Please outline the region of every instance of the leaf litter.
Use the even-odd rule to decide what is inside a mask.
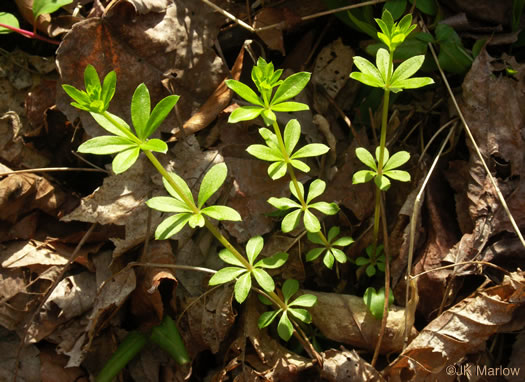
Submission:
[[[199,1],[127,0],[105,5],[97,1],[89,17],[74,24],[62,41],[56,56],[58,75],[43,61],[19,53],[1,62],[0,158],[3,170],[44,167],[56,161],[53,148],[44,148],[36,139],[57,123],[52,114],[63,112],[79,135],[96,136],[102,133],[88,114],[75,111],[64,93],[53,88],[64,83],[80,86],[83,67],[90,62],[103,74],[117,70],[117,96],[110,111],[129,119],[129,104],[133,90],[141,81],[148,85],[154,102],[169,94],[181,94],[181,101],[159,132],[172,143],[163,164],[185,178],[195,193],[204,174],[213,164],[226,162],[229,172],[228,182],[216,199],[240,211],[244,222],[221,224],[221,229],[240,246],[252,236],[267,235],[264,257],[286,247],[291,259],[279,276],[296,278],[319,301],[311,311],[316,329],[309,337],[320,347],[322,366],[307,357],[297,346],[278,341],[273,329],[258,330],[257,321],[263,309],[252,295],[242,307],[234,303],[231,285],[207,292],[207,275],[174,269],[178,265],[221,267],[216,255],[220,248],[207,233],[183,230],[169,242],[151,242],[152,229],[163,219],[159,213],[148,211],[143,201],[166,193],[159,178],[142,157],[125,175],[107,175],[96,190],[81,198],[66,184],[46,175],[14,174],[0,179],[0,323],[2,327],[2,378],[12,378],[18,337],[36,305],[35,294],[43,296],[66,263],[88,222],[101,226],[45,303],[36,320],[27,327],[29,343],[22,352],[19,379],[44,380],[64,368],[63,380],[97,373],[129,329],[156,326],[166,313],[180,318],[178,324],[194,362],[190,370],[177,367],[168,356],[148,347],[127,368],[133,380],[157,381],[161,377],[227,380],[404,380],[446,380],[446,365],[466,363],[476,355],[492,355],[488,345],[499,333],[517,332],[507,366],[523,365],[521,312],[525,297],[525,254],[468,139],[458,155],[449,153],[441,158],[439,169],[426,190],[416,242],[415,274],[429,272],[417,278],[419,301],[408,347],[404,348],[404,286],[410,212],[420,180],[388,196],[389,213],[396,305],[390,310],[381,350],[382,366],[369,365],[381,323],[370,315],[355,286],[361,282],[351,261],[333,273],[323,272],[318,263],[304,263],[301,255],[310,248],[299,230],[283,237],[266,201],[271,196],[289,196],[287,181],[271,181],[266,175],[266,166],[248,156],[244,149],[259,140],[256,124],[226,125],[233,97],[222,81],[230,76],[221,53],[231,58],[233,78],[242,78],[251,67],[242,42],[229,51],[213,50],[233,26],[225,24],[224,17]],[[354,153],[357,143],[331,102],[324,101],[325,93],[350,117],[352,127],[365,117],[359,107],[348,108],[359,95],[347,80],[353,51],[360,47],[332,35],[313,51],[295,52],[290,37],[308,27],[320,34],[319,24],[301,22],[305,9],[294,9],[298,2],[287,1],[281,9],[265,4],[252,15],[255,27],[285,20],[286,30],[274,29],[258,35],[271,50],[287,51],[314,73],[313,83],[326,89],[321,95],[313,85],[299,101],[312,105],[313,113],[298,114],[308,142],[327,140],[333,152],[329,163],[309,163],[316,173],[329,175],[326,200],[336,200],[343,209],[337,223],[359,240],[347,253],[352,260],[371,242],[367,231],[373,208],[373,189],[367,185],[351,186],[351,175],[359,168]],[[483,49],[462,82],[462,110],[519,226],[524,224],[523,67],[512,57],[493,58]],[[507,274],[477,265],[437,268],[471,260],[501,264]],[[419,120],[418,112],[410,113],[399,107],[404,120],[391,120],[402,128]],[[373,146],[375,137],[362,129],[357,132],[360,145]],[[215,3],[239,15],[246,7],[219,0]],[[469,2],[458,2],[456,9],[467,10],[469,17],[479,17]],[[501,5],[495,15],[484,13],[482,17],[501,21]],[[418,143],[408,139],[409,152],[418,153]],[[415,100],[414,110],[426,109],[425,100]],[[438,108],[443,121],[452,117],[446,108]],[[315,0],[309,9],[325,10],[325,5]],[[60,33],[55,26],[42,28],[56,37]],[[502,74],[509,65],[517,72],[512,76]],[[32,77],[14,61],[39,74]],[[139,262],[125,266],[132,259]]]

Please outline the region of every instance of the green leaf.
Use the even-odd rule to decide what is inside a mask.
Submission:
[[[318,202],[313,204],[312,204],[308,207],[315,209],[320,212],[326,215],[334,215],[338,213],[339,212],[339,208],[336,203]]]
[[[142,84],[138,85],[132,97],[131,106],[131,115],[133,126],[134,126],[138,136],[142,140],[147,139],[146,132],[146,126],[151,112],[150,95],[148,90],[145,84],[141,83]]]
[[[345,253],[339,249],[335,248],[331,248],[330,251],[330,252],[335,258],[339,263],[346,263],[347,259],[347,257]]]
[[[306,204],[308,204],[314,199],[324,193],[324,192],[326,188],[326,183],[320,179],[315,179],[310,185],[307,198],[306,200]]]
[[[110,71],[105,77],[103,82],[101,96],[101,100],[103,101],[106,111],[109,106],[109,104],[113,97],[115,93],[116,87],[116,81],[117,79],[115,71]]]
[[[372,38],[376,38],[376,31],[374,27],[370,25],[370,23],[366,21],[363,21],[353,14],[358,10],[354,11],[348,10],[347,13],[348,16],[351,21],[357,29],[368,35]]]
[[[275,113],[271,110],[266,109],[262,111],[261,115],[263,119],[264,122],[267,126],[273,124],[275,121],[276,123],[276,117]]]
[[[198,196],[198,208],[201,208],[212,195],[221,187],[225,180],[227,176],[227,167],[225,163],[221,163],[215,165],[207,172],[202,180]]]
[[[165,119],[178,101],[180,97],[176,95],[170,95],[161,100],[154,108],[149,117],[146,126],[144,137],[148,137],[151,136]]]
[[[288,101],[290,102],[284,102],[277,104],[272,105],[271,108],[274,112],[293,112],[309,110],[309,106],[307,104],[296,102]]]
[[[355,260],[355,264],[358,266],[363,266],[370,263],[370,259],[365,257],[360,256]]]
[[[257,282],[261,287],[261,288],[267,292],[271,292],[275,289],[275,285],[273,280],[272,278],[265,270],[256,268],[254,269],[253,269],[252,273]]]
[[[169,238],[180,231],[186,224],[192,215],[189,213],[180,213],[182,214],[173,215],[169,217],[159,224],[155,232],[155,238],[158,240],[164,240]]]
[[[273,304],[273,303],[270,299],[265,296],[261,294],[258,294],[257,296],[260,302],[263,304],[268,306],[272,306]]]
[[[383,173],[384,175],[389,177],[392,179],[403,182],[408,182],[412,179],[409,173],[405,171],[401,170],[390,170]]]
[[[363,296],[363,300],[369,309],[373,316],[377,319],[381,319],[383,315],[383,311],[385,300],[385,291],[384,287],[379,289],[377,292],[374,287],[368,287],[365,292]],[[394,298],[392,293],[390,290],[389,297],[389,305],[393,304]]]
[[[436,0],[417,0],[415,3],[417,9],[423,13],[431,16],[435,16],[437,13],[437,5],[435,1]],[[410,0],[410,4],[414,4],[414,0]]]
[[[137,160],[140,153],[140,147],[136,146],[122,151],[116,155],[112,162],[112,167],[115,174],[119,174],[124,172],[130,168]]]
[[[297,280],[293,279],[287,279],[284,283],[281,289],[283,294],[284,300],[285,303],[288,304],[289,299],[298,291],[299,287],[299,283]]]
[[[260,253],[262,250],[264,245],[264,241],[262,237],[263,236],[257,236],[250,238],[246,245],[246,253],[249,261],[252,266],[256,258]]]
[[[273,105],[281,103],[298,95],[306,86],[311,77],[311,73],[304,72],[300,72],[292,75],[285,79],[276,91],[272,100],[271,103]]]
[[[62,87],[65,92],[73,99],[78,103],[85,106],[88,106],[90,102],[89,96],[83,91],[79,90],[72,86],[71,85],[63,84]]]
[[[314,248],[307,252],[305,258],[307,262],[313,261],[319,257],[326,249],[327,248]]]
[[[288,312],[294,317],[299,320],[308,324],[312,322],[312,318],[310,314],[307,310],[298,308],[300,309],[288,309]]]
[[[255,265],[255,267],[270,269],[276,269],[280,267],[285,264],[288,258],[288,254],[283,252],[278,252],[272,256],[259,260]]]
[[[410,159],[410,155],[408,152],[404,151],[399,151],[390,157],[383,168],[383,171],[388,171],[399,167],[406,163]]]
[[[383,82],[386,84],[390,76],[390,55],[386,49],[380,48],[382,49],[379,49],[376,55],[376,64],[379,71],[382,77]]]
[[[278,315],[281,311],[282,310],[273,310],[275,311],[270,311],[262,313],[258,321],[258,328],[261,329],[266,327],[270,325]]]
[[[194,201],[192,193],[184,179],[179,176],[173,172],[168,172],[170,177],[182,191],[188,200]],[[177,199],[182,201],[181,197],[163,176],[162,180],[164,186],[170,195]]]
[[[376,171],[377,171],[377,167],[376,162],[372,155],[369,151],[362,147],[358,147],[355,151],[357,158],[364,164],[370,168]]]
[[[322,240],[320,235],[318,234],[320,233],[312,233],[308,232],[307,235],[308,239],[313,243],[324,246],[325,244]]]
[[[160,211],[165,212],[179,213],[183,212],[192,213],[194,212],[183,202],[177,199],[171,197],[163,196],[155,197],[148,200],[146,203],[150,208]]]
[[[32,9],[33,11],[33,15],[34,19],[43,14],[50,14],[55,12],[62,7],[73,2],[73,0],[34,0]]]
[[[345,236],[345,237],[340,238],[331,244],[334,246],[346,247],[354,242],[354,239],[350,237]]]
[[[228,264],[238,266],[245,269],[245,265],[232,253],[228,250],[224,249],[220,251],[218,255],[221,260]]]
[[[253,90],[242,82],[235,80],[231,79],[225,81],[226,85],[232,90],[236,93],[242,98],[248,102],[255,105],[264,106],[261,100]]]
[[[277,209],[285,211],[291,208],[301,208],[301,205],[294,201],[288,198],[280,198],[270,197],[267,202]]]
[[[90,100],[98,99],[101,93],[101,84],[100,79],[96,70],[93,65],[89,64],[85,67],[84,75],[84,79],[86,92],[90,96]],[[44,0],[36,0],[39,1],[46,1]]]
[[[77,151],[83,153],[87,153],[101,155],[113,154],[128,149],[132,148],[138,145],[129,139],[124,137],[114,136],[100,136],[91,139],[83,143],[78,147]]]
[[[359,56],[355,56],[353,59],[354,63],[359,70],[364,74],[368,75],[374,78],[380,83],[384,84],[383,78],[380,72],[373,63],[368,60],[364,58]]]
[[[108,119],[103,115],[98,113],[90,112],[91,115],[100,126],[107,131],[115,135],[123,137],[128,137],[128,135],[117,127]],[[131,133],[131,130],[128,124],[124,120],[117,116],[113,114],[106,111],[104,114],[110,118],[115,121],[121,126],[122,126],[126,129]]]
[[[235,298],[238,303],[243,303],[247,297],[250,291],[252,283],[251,281],[251,277],[250,273],[246,273],[238,278],[237,282],[235,283],[234,292]]]
[[[230,115],[228,121],[230,123],[236,123],[241,121],[245,121],[252,120],[258,117],[262,113],[264,109],[258,106],[241,106],[234,110]]]
[[[208,284],[211,286],[215,285],[219,285],[227,283],[233,280],[240,275],[246,272],[245,268],[231,267],[225,267],[220,270],[213,275],[210,279]]]
[[[191,228],[202,227],[205,225],[205,220],[201,213],[193,213],[188,222]]]
[[[359,184],[368,182],[373,179],[376,173],[372,171],[368,170],[360,170],[353,175],[352,179],[352,183],[355,184]]]
[[[332,226],[329,231],[327,236],[327,240],[330,242],[332,242],[333,239],[338,236],[340,232],[340,228],[336,226]]]
[[[214,219],[221,221],[227,220],[228,221],[241,221],[242,219],[239,213],[234,209],[230,207],[226,206],[215,205],[204,208],[200,212]]]
[[[290,162],[291,165],[295,168],[303,172],[307,173],[310,171],[310,167],[300,160],[292,159]]]
[[[395,83],[396,81],[408,79],[420,69],[425,59],[425,55],[417,55],[419,56],[412,57],[401,63],[396,69],[392,77],[391,83]]]
[[[383,166],[387,163],[390,157],[389,150],[385,147],[384,146],[383,155]],[[375,152],[375,157],[378,164],[379,162],[381,151],[381,147],[379,146],[377,146]]]
[[[296,159],[308,157],[313,157],[322,155],[329,151],[329,147],[323,144],[319,144],[313,143],[314,144],[309,144],[305,146],[304,146],[295,152],[291,157],[291,158]]]
[[[383,174],[384,175],[377,175],[374,179],[374,181],[377,187],[382,191],[386,191],[390,188],[391,184],[390,180]]]
[[[294,306],[311,307],[315,305],[317,301],[317,297],[313,295],[309,294],[305,294],[300,296],[287,306]]]
[[[286,125],[284,132],[284,141],[286,152],[290,155],[293,151],[297,144],[300,138],[301,131],[301,127],[297,119],[291,119]]]
[[[19,22],[18,20],[13,14],[5,12],[0,12],[0,23],[16,28],[20,28]],[[4,27],[0,27],[0,34],[8,34],[14,32],[14,31]]]
[[[168,151],[168,147],[166,143],[163,141],[159,139],[151,139],[141,144],[140,147],[143,150],[153,151],[156,152],[165,153]]]
[[[300,209],[294,211],[287,214],[282,221],[281,225],[281,229],[283,233],[287,233],[292,231],[299,223],[301,211]]]
[[[359,72],[352,72],[349,77],[364,84],[373,87],[383,88],[385,87],[385,83],[381,80],[374,76],[373,75]]]
[[[291,337],[294,331],[293,326],[290,320],[287,315],[287,314],[286,310],[282,315],[279,321],[277,329],[279,335],[284,341],[288,341]]]
[[[258,144],[254,144],[249,146],[246,150],[248,153],[260,160],[267,161],[283,161],[282,153],[279,151],[264,145]]]
[[[287,166],[285,162],[273,162],[268,168],[268,174],[272,180],[276,180],[281,178],[285,175],[286,175],[287,170]]]
[[[441,67],[446,71],[457,74],[463,74],[467,72],[471,66],[473,59],[465,50],[461,41],[461,39],[454,29],[448,25],[439,23],[435,30],[436,41],[440,44],[440,48],[438,57]]]
[[[365,271],[368,277],[372,277],[376,274],[376,270],[374,265],[371,264],[367,266]]]
[[[300,200],[300,198],[297,192],[298,192],[293,181],[290,181],[289,184],[289,188],[292,194],[296,199]],[[304,187],[302,183],[300,182],[296,182],[297,186],[301,195],[304,195]]]
[[[393,19],[396,20],[400,17],[401,17],[404,12],[406,8],[407,0],[390,0],[385,3],[383,9],[387,9],[391,14]]]
[[[434,84],[434,80],[432,78],[428,77],[413,77],[415,78],[411,78],[403,80],[399,80],[391,84],[391,87],[394,92],[394,88],[399,89],[415,89],[423,87],[429,85]]]
[[[328,269],[332,269],[334,264],[334,258],[330,251],[327,251],[327,252],[323,258],[323,263]]]

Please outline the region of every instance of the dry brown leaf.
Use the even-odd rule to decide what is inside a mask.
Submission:
[[[235,321],[236,314],[233,310],[232,306],[233,294],[233,288],[226,286],[217,289],[203,297],[197,297],[199,300],[190,307],[187,312],[187,320],[188,330],[181,333],[185,339],[190,355],[208,348],[213,354],[217,353],[220,349],[221,344],[228,334]],[[189,303],[195,299],[192,299]]]
[[[229,105],[232,96],[232,92],[226,85],[225,80],[229,78],[228,76],[215,90],[212,94],[196,113],[191,116],[191,118],[184,123],[182,134],[186,135],[193,134],[207,127],[217,116],[221,112]],[[242,70],[244,55],[244,46],[238,55],[231,71],[232,78],[239,81]]]
[[[149,87],[153,105],[169,94],[161,83],[167,80],[167,87],[181,97],[177,105],[178,110],[183,120],[188,119],[205,101],[223,79],[225,75],[222,61],[211,48],[217,35],[221,17],[209,7],[203,6],[200,2],[192,0],[181,0],[172,3],[162,12],[152,12],[142,15],[138,15],[133,4],[127,1],[118,1],[102,18],[96,17],[87,19],[76,24],[63,40],[57,54],[57,64],[63,83],[72,85],[78,88],[84,89],[82,73],[88,64],[94,65],[100,75],[104,75],[112,70],[116,71],[118,79],[116,96],[111,103],[110,111],[130,122],[130,103],[133,92],[140,83],[144,83]],[[87,133],[92,136],[102,136],[103,132],[88,113],[69,107],[71,100],[62,90],[57,93],[57,105],[66,115],[70,121],[80,118]],[[175,113],[171,113],[159,130],[175,133],[177,125]],[[141,10],[149,8],[139,6]]]
[[[19,345],[20,341],[16,334],[7,332],[4,328],[0,328],[0,381],[13,381],[17,355],[16,350]],[[18,370],[18,380],[23,381],[40,381],[40,366],[39,349],[33,345],[27,345],[21,354],[20,358],[20,362]]]
[[[40,349],[40,374],[42,382],[68,382],[78,380],[82,380],[83,378],[87,378],[84,371],[80,368],[65,368],[68,359],[63,355],[56,354],[55,350],[47,346]]]
[[[137,281],[137,286],[131,296],[131,311],[137,318],[142,328],[148,328],[160,324],[164,316],[164,307],[162,298],[159,287],[162,282],[166,287],[165,291],[173,297],[176,292],[177,280],[173,269],[168,268],[144,266],[146,267],[136,267]],[[175,264],[175,257],[172,252],[171,246],[168,241],[157,241],[150,244],[147,252],[140,257],[139,262],[146,264],[150,263],[171,265]]]
[[[365,304],[362,297],[341,294],[310,291],[303,292],[317,296],[317,302],[310,310],[313,324],[322,332],[324,336],[334,341],[373,351],[376,343],[381,325],[381,321],[374,318]],[[391,306],[389,311],[385,334],[382,341],[380,350],[382,354],[399,351],[403,348],[404,324],[404,308],[396,306]],[[414,337],[416,332],[413,328],[409,336]]]
[[[440,380],[441,377],[446,378],[446,367],[460,361],[467,354],[475,352],[484,347],[486,342],[493,334],[506,330],[506,326],[512,322],[516,311],[523,308],[525,301],[525,272],[519,271],[506,276],[501,284],[496,286],[477,291],[474,295],[463,300],[430,322],[388,368],[383,375],[391,381],[421,381]],[[525,325],[522,320],[521,326]]]
[[[384,380],[377,370],[359,356],[355,350],[350,351],[342,347],[341,350],[336,350],[332,349],[323,353],[323,367],[321,371],[321,377],[330,382],[345,382],[349,381],[356,382],[379,382]]]
[[[331,97],[335,99],[338,93],[344,86],[349,79],[349,75],[352,70],[354,52],[352,48],[344,44],[340,38],[323,47],[317,56],[312,76],[312,82],[316,85],[322,86]]]

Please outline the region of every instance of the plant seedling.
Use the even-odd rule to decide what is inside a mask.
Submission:
[[[373,277],[376,273],[376,269],[382,272],[386,271],[385,270],[385,256],[383,252],[383,245],[379,244],[376,248],[376,252],[373,256],[373,245],[368,246],[366,249],[366,253],[368,257],[363,257],[361,256],[356,259],[355,262],[359,267],[364,268],[366,273],[368,277]]]
[[[377,319],[381,319],[383,316],[383,311],[385,300],[385,288],[381,287],[378,291],[373,287],[368,287],[365,292],[363,296],[363,300],[366,305],[373,316]],[[389,307],[394,301],[394,297],[392,292],[390,290],[389,297]]]
[[[209,281],[209,285],[218,285],[227,283],[237,278],[234,289],[235,299],[240,303],[244,302],[248,295],[252,285],[251,277],[253,276],[261,287],[267,292],[273,292],[275,288],[275,284],[272,278],[264,269],[275,269],[280,267],[288,260],[288,254],[283,252],[279,252],[270,257],[262,259],[254,263],[257,257],[263,249],[264,241],[261,235],[250,239],[246,245],[246,252],[248,259],[249,265],[243,263],[227,249],[222,250],[218,255],[224,262],[234,267],[226,267],[218,271]]]
[[[299,287],[298,281],[293,279],[287,279],[282,287],[282,291],[284,298],[284,305],[277,310],[269,311],[262,314],[261,315],[258,321],[258,327],[261,329],[271,324],[280,313],[282,315],[278,323],[277,330],[279,335],[283,340],[288,341],[294,332],[293,325],[289,317],[290,315],[296,319],[307,324],[311,323],[312,319],[310,314],[307,310],[299,307],[312,307],[317,301],[317,297],[313,295],[307,294],[301,295],[291,302],[289,302],[291,297],[298,291]],[[265,305],[272,305],[271,301],[261,296],[260,299]]]
[[[335,247],[345,247],[353,243],[355,241],[350,237],[346,236],[336,239],[340,232],[340,228],[336,226],[329,229],[327,237],[327,241],[323,241],[321,236],[317,233],[308,232],[307,235],[308,239],[313,243],[324,246],[311,249],[306,255],[306,262],[313,261],[324,253],[323,259],[323,263],[327,268],[332,269],[335,260],[340,263],[346,263],[347,257],[345,253],[340,249]]]

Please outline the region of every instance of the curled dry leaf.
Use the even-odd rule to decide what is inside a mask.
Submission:
[[[357,382],[380,382],[384,380],[377,370],[359,356],[355,350],[350,351],[341,346],[341,350],[332,349],[323,353],[323,367],[321,371],[321,377],[325,380],[331,382],[344,382],[348,381]]]
[[[150,243],[148,251],[140,257],[139,262],[146,265],[136,268],[137,280],[137,286],[131,297],[131,310],[141,323],[141,327],[149,327],[160,324],[164,316],[164,308],[163,301],[159,287],[162,282],[171,296],[175,296],[175,291],[177,283],[174,270],[170,268],[154,267],[146,266],[149,263],[173,265],[175,258],[172,252],[171,246],[168,241],[157,241]]]
[[[446,378],[446,366],[454,364],[467,354],[474,352],[485,346],[485,342],[496,333],[506,330],[506,326],[512,322],[516,311],[523,308],[525,304],[525,272],[519,271],[506,276],[501,284],[496,286],[477,291],[474,295],[461,301],[428,324],[400,355],[389,366],[384,375],[392,381],[415,381],[438,380],[442,377]]]

